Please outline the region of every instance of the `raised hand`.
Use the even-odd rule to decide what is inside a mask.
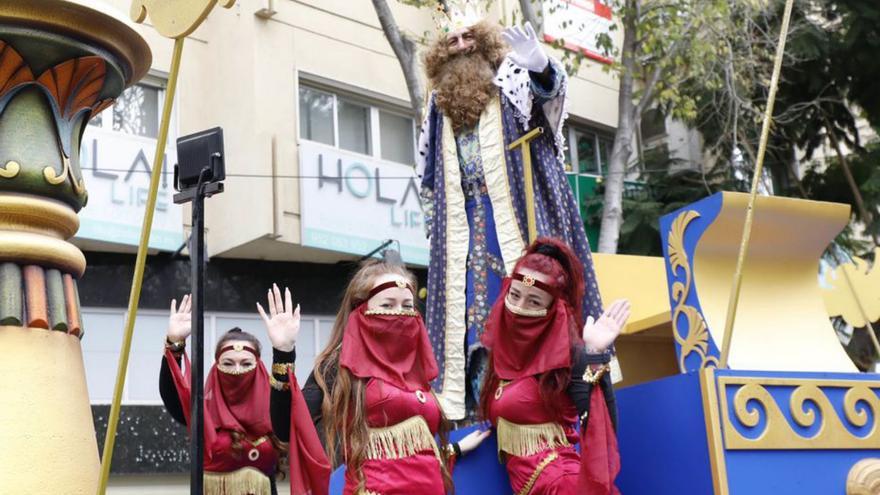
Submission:
[[[528,21],[523,27],[515,26],[505,29],[502,35],[513,50],[510,56],[514,63],[533,72],[543,72],[549,62],[549,60],[543,49],[533,28]]]
[[[269,310],[268,314],[258,302],[257,309],[265,324],[269,338],[274,348],[283,351],[288,352],[293,351],[300,328],[300,308],[298,304],[294,310],[290,288],[285,288],[283,301],[281,292],[277,285],[273,284],[267,295]]]
[[[599,318],[598,320],[594,320],[592,316],[588,317],[583,330],[583,337],[586,349],[592,353],[600,353],[605,351],[614,341],[618,337],[626,323],[630,315],[630,304],[628,300],[624,299],[620,299],[611,304]]]
[[[167,332],[167,339],[172,342],[176,343],[185,341],[191,333],[191,296],[188,294],[183,296],[179,306],[177,304],[176,299],[171,300],[170,313]]]

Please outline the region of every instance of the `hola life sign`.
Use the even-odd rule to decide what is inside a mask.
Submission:
[[[116,132],[89,125],[83,135],[80,156],[80,165],[88,192],[88,203],[80,212],[80,228],[75,237],[126,245],[138,246],[149,193],[150,177],[157,139]],[[149,244],[150,249],[176,251],[184,241],[181,206],[173,204],[173,174],[171,170],[177,160],[175,147],[173,142],[166,150]]]
[[[406,263],[427,266],[429,250],[424,231],[423,218],[419,200],[419,186],[411,167],[343,151],[329,146],[303,140],[299,147],[302,245],[312,247],[360,255],[367,254],[389,238],[400,242],[401,256]]]

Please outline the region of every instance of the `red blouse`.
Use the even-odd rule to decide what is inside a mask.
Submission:
[[[422,448],[410,455],[401,455],[390,459],[387,452],[377,457],[365,460],[361,468],[365,481],[365,488],[370,495],[411,495],[415,494],[432,495],[443,495],[445,492],[438,458],[433,448]],[[374,431],[400,425],[404,422],[419,416],[424,419],[432,438],[437,433],[441,418],[440,407],[428,388],[415,392],[410,392],[373,377],[368,382],[366,388],[366,419],[372,435]],[[344,495],[354,495],[359,481],[354,470],[347,470]]]
[[[514,494],[525,493],[532,495],[573,495],[583,493],[578,487],[578,478],[581,467],[580,456],[574,446],[580,441],[576,427],[579,418],[574,404],[567,395],[559,406],[563,412],[564,422],[558,425],[564,438],[557,438],[556,445],[550,446],[547,442],[539,441],[530,455],[514,455],[505,451],[506,467]],[[497,429],[501,420],[525,427],[553,423],[553,418],[546,410],[542,402],[537,379],[532,375],[501,385],[500,393],[496,391],[489,407],[489,419]],[[499,444],[505,443],[500,430],[499,431]]]

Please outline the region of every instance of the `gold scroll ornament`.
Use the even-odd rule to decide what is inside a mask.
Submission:
[[[672,297],[675,304],[672,317],[673,335],[680,348],[679,353],[679,367],[682,372],[688,371],[686,367],[686,358],[695,352],[700,358],[700,369],[710,366],[718,367],[718,358],[709,354],[709,334],[707,326],[698,309],[685,303],[692,288],[692,276],[690,262],[684,245],[685,231],[690,223],[701,215],[697,211],[687,210],[678,215],[673,222],[668,240],[668,255],[670,267],[673,276],[677,277],[680,269],[684,271],[684,282],[677,280],[672,284]],[[687,323],[687,329],[680,328],[681,315],[685,316]]]
[[[819,379],[774,378],[720,376],[718,380],[718,393],[725,450],[754,450],[777,449],[811,450],[826,449],[876,449],[880,443],[880,381]],[[832,389],[844,389],[843,418],[839,416],[826,391]],[[793,388],[788,404],[781,404],[768,392],[770,387]],[[747,428],[756,428],[763,418],[764,422],[763,431],[755,438],[747,438],[734,425],[734,421]],[[792,421],[801,427],[816,430],[809,437],[794,430],[784,412],[785,407]],[[733,396],[733,411],[728,406],[727,387],[738,387]],[[862,429],[865,433],[858,435],[851,432],[847,425],[853,429]]]

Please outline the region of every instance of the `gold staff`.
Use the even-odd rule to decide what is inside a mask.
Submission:
[[[537,127],[516,140],[508,146],[508,150],[513,150],[518,147],[521,147],[523,162],[526,209],[528,233],[528,245],[537,238],[534,199],[534,188],[532,174],[532,168],[530,146],[530,141],[539,136],[543,133],[543,127]]]
[[[137,23],[143,22],[149,14],[157,31],[163,36],[174,39],[174,46],[168,82],[151,174],[150,188],[143,221],[132,284],[116,380],[102,455],[102,469],[97,495],[104,495],[107,487],[121,405],[121,397],[124,386],[129,357],[134,325],[136,319],[149,241],[170,120],[170,115],[174,99],[185,37],[193,32],[203,21],[216,4],[218,0],[202,0],[183,2],[170,2],[166,0],[132,0],[131,17]],[[236,0],[224,0],[223,7],[230,9]]]
[[[774,65],[767,105],[764,116],[758,154],[754,173],[740,248],[729,301],[720,360],[720,368],[727,368],[729,352],[740,292],[744,261],[749,245],[758,185],[762,175],[764,158],[767,146],[773,111],[785,48],[786,41],[793,4],[793,0],[786,1],[780,36],[775,57]]]

